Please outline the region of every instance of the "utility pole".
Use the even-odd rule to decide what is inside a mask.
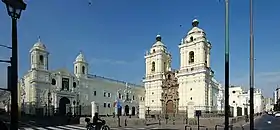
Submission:
[[[250,130],[254,130],[254,43],[253,26],[253,0],[250,0]]]
[[[229,0],[225,0],[225,122],[224,120],[225,124],[225,128],[223,129],[228,130],[229,130],[229,115],[230,111],[229,100]]]

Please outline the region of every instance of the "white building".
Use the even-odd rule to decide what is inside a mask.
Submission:
[[[277,104],[277,102],[280,98],[280,88],[277,88],[274,92],[273,96],[274,94],[274,104]]]
[[[188,112],[189,117],[194,117],[194,110],[210,111],[217,110],[218,105],[213,102],[217,102],[217,96],[219,92],[219,88],[220,84],[214,79],[214,73],[210,66],[210,54],[211,46],[210,42],[206,38],[206,33],[202,29],[198,27],[199,22],[195,19],[192,23],[192,28],[182,40],[179,46],[180,54],[180,68],[177,70],[171,70],[171,54],[167,50],[167,48],[163,42],[161,37],[159,34],[156,38],[156,41],[150,49],[145,55],[146,65],[146,74],[144,80],[143,80],[146,92],[145,97],[146,97],[145,104],[151,112],[165,113],[169,113]]]
[[[231,107],[231,111],[233,116],[239,116],[246,115],[246,113],[249,114],[250,104],[249,105],[250,99],[250,91],[244,91],[242,87],[240,86],[231,86],[229,89],[229,103]],[[261,90],[255,88],[254,95],[254,113],[258,113],[263,112],[264,109],[263,104],[263,98]]]
[[[136,115],[138,112],[139,102],[144,102],[144,95],[145,91],[143,86],[125,82],[90,74],[88,72],[89,65],[82,53],[79,54],[73,64],[74,73],[65,69],[50,70],[48,69],[49,63],[49,53],[47,50],[45,45],[39,40],[34,45],[30,51],[30,68],[26,74],[21,79],[19,83],[20,89],[21,108],[25,113],[32,114],[40,114],[53,113],[55,109],[58,109],[57,113],[64,114],[68,112],[77,113],[78,110],[71,109],[72,107],[81,105],[81,115],[91,115],[92,110],[91,107],[93,100],[96,107],[96,111],[100,113],[100,115],[112,115],[115,111],[115,113]],[[121,107],[118,112],[115,103],[117,99],[120,101]]]
[[[274,106],[274,103],[272,98],[264,98],[264,103],[265,111],[272,111]]]
[[[218,87],[219,89],[218,88],[219,91],[217,97],[217,110],[220,112],[224,112],[225,103],[224,100],[225,102],[224,98],[225,100],[224,89],[220,83]]]

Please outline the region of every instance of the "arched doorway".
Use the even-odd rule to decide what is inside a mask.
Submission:
[[[135,107],[133,105],[132,110],[132,116],[135,116]]]
[[[118,108],[118,114],[117,112],[118,116],[120,116],[122,115],[122,107],[120,105]]]
[[[66,114],[66,105],[69,104],[70,104],[70,100],[68,98],[64,97],[62,97],[59,101],[59,114],[64,115]]]
[[[167,100],[166,107],[166,112],[169,113],[173,113],[174,111],[173,102],[174,101],[170,100],[168,102]]]
[[[128,115],[129,115],[129,106],[127,104],[125,107],[125,114]]]

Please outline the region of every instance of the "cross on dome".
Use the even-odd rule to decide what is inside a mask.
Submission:
[[[38,42],[41,42],[41,38],[42,37],[38,36]]]

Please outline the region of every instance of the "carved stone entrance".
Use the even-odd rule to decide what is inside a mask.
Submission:
[[[66,113],[66,105],[69,104],[70,104],[70,100],[66,97],[62,97],[59,101],[59,112],[61,115],[65,115]]]
[[[167,100],[166,107],[166,113],[173,114],[174,113],[174,109],[173,102],[174,101],[170,100],[168,102]]]
[[[176,71],[168,71],[170,72],[166,72],[165,76],[165,80],[163,81],[162,88],[163,92],[162,93],[162,99],[161,97],[162,105],[162,110],[163,114],[169,114],[176,115],[174,114],[178,113],[179,98],[178,91],[179,85],[175,76]]]

